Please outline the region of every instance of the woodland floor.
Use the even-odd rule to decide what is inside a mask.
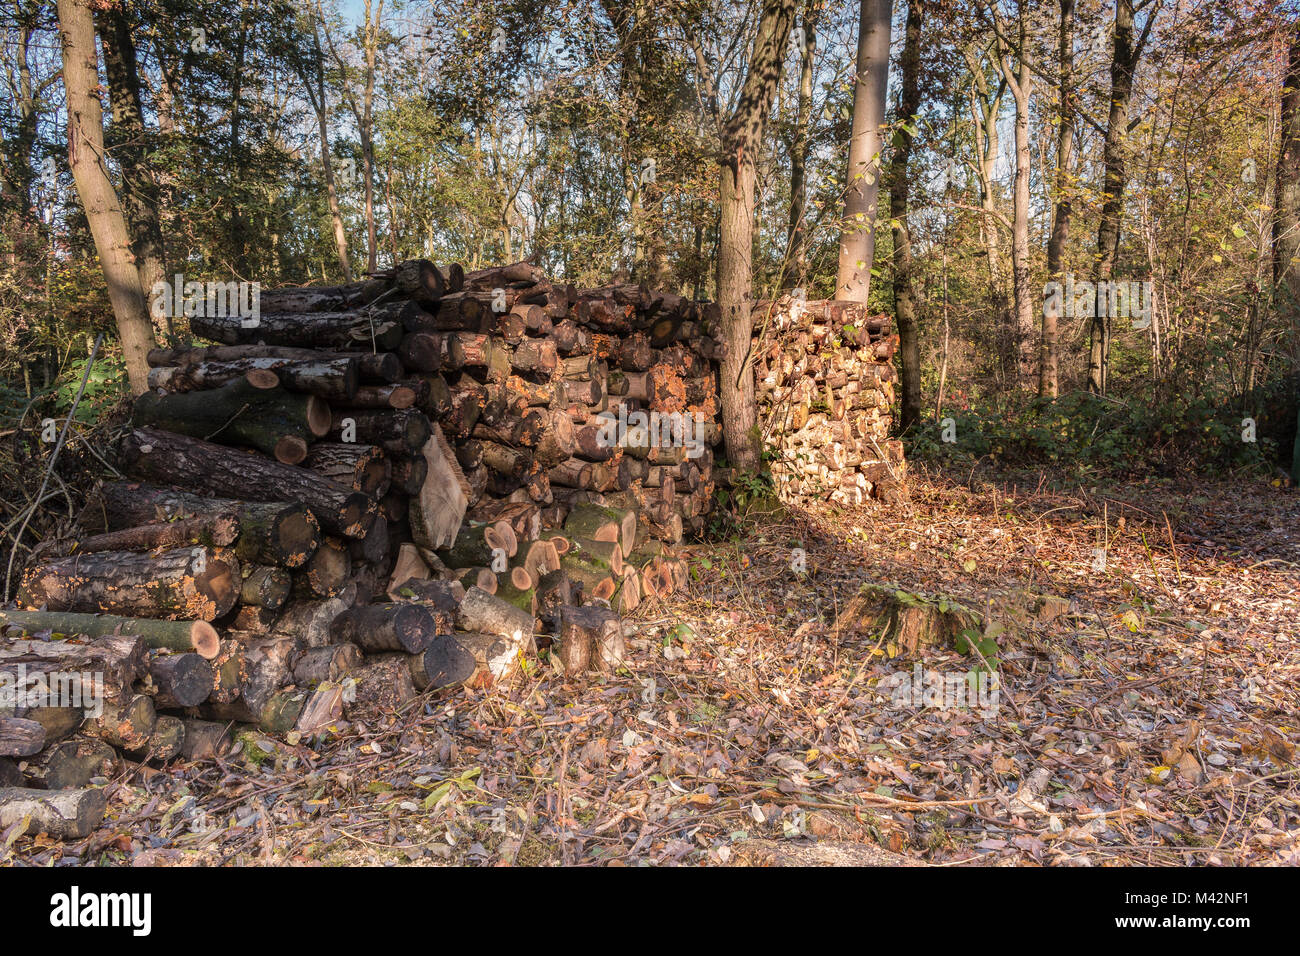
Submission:
[[[247,751],[215,764],[132,769],[115,781],[107,824],[79,845],[0,839],[0,859],[11,863],[623,865],[821,863],[1159,865],[1300,864],[1297,683],[1300,678],[1300,492],[1249,482],[1139,483],[1063,490],[916,478],[904,511],[784,512],[750,518],[729,543],[692,548],[694,587],[634,614],[628,670],[607,679],[565,683],[544,660],[508,691],[420,698],[405,715],[355,723],[321,740],[248,740]],[[833,621],[864,581],[981,604],[988,593],[1019,586],[1072,599],[1071,614],[1000,637],[1001,700],[992,711],[897,706],[877,684],[913,666],[872,634],[838,634]],[[966,672],[973,661],[952,651],[927,658],[925,667]],[[791,571],[792,548],[804,543],[807,573]],[[1105,543],[1105,570],[1096,570],[1094,550]]]

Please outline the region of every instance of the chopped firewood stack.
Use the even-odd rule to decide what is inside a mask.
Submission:
[[[904,461],[901,442],[889,439],[896,374],[892,362],[899,336],[891,333],[888,315],[870,315],[864,305],[840,301],[803,301],[785,297],[774,302],[759,302],[754,309],[756,391],[765,446],[772,451],[771,471],[780,498],[790,502],[829,501],[858,505],[871,498],[893,503],[903,494]]]
[[[686,584],[682,535],[703,530],[713,498],[713,446],[719,439],[713,341],[703,334],[696,303],[629,285],[583,291],[553,283],[527,263],[471,272],[417,260],[345,287],[264,290],[258,318],[194,316],[191,331],[214,344],[152,350],[149,392],[139,398],[117,462],[124,479],[102,483],[79,518],[79,538],[49,543],[25,569],[15,610],[0,611],[0,680],[54,683],[53,675],[105,674],[90,706],[41,703],[27,686],[0,704],[0,786],[24,791],[13,799],[28,807],[26,788],[76,791],[121,761],[217,754],[234,722],[273,733],[321,731],[357,708],[399,708],[425,689],[488,684],[512,676],[536,646],[554,643],[569,673],[616,668],[623,658],[620,615]]]

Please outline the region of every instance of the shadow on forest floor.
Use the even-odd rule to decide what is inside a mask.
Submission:
[[[110,820],[80,845],[42,845],[19,839],[11,851],[27,862],[272,863],[572,864],[1005,863],[1271,864],[1300,862],[1294,685],[1300,670],[1300,493],[1259,484],[1128,484],[1050,493],[1013,484],[978,488],[918,476],[909,506],[898,510],[790,510],[745,520],[732,540],[691,547],[692,587],[663,601],[645,603],[629,621],[629,668],[609,677],[567,681],[544,659],[510,689],[425,695],[402,715],[358,720],[321,740],[269,741],[255,759],[237,754],[217,764],[131,770],[115,784]],[[880,634],[839,635],[833,622],[864,581],[976,603],[989,593],[1020,587],[1072,599],[1071,613],[999,638],[1000,695],[990,707],[924,706],[890,692],[919,662],[892,658]],[[928,674],[965,675],[973,658],[939,647],[918,665]],[[192,827],[195,807],[213,825]]]

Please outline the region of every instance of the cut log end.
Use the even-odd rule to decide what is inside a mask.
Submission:
[[[329,405],[324,398],[314,395],[308,397],[307,408],[307,423],[312,435],[318,438],[323,437],[329,432],[332,426],[332,415]]]
[[[274,455],[277,460],[285,464],[296,465],[304,460],[308,451],[308,445],[306,441],[296,436],[284,436],[277,441],[274,450]]]
[[[209,623],[205,621],[195,621],[191,623],[190,633],[194,650],[199,656],[207,660],[215,659],[219,653],[220,645],[220,637],[216,629]]]

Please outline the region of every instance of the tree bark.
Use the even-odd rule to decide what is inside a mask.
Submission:
[[[18,600],[25,608],[88,613],[99,612],[210,621],[232,609],[239,593],[238,564],[233,552],[195,547],[153,554],[130,552],[101,552],[64,558],[29,568],[18,593]]]
[[[147,160],[147,132],[141,98],[136,51],[132,37],[133,24],[128,21],[125,5],[119,4],[96,11],[96,18],[103,49],[112,121],[109,131],[112,142],[111,151],[118,159],[122,174],[122,202],[139,275],[141,290],[147,296],[165,274],[165,255],[157,186]],[[171,317],[167,314],[155,331],[155,337],[171,338],[174,334]]]
[[[1073,52],[1075,28],[1075,0],[1059,0],[1060,18],[1058,37],[1058,122],[1054,182],[1055,198],[1051,231],[1047,247],[1047,270],[1052,281],[1063,282],[1063,255],[1068,239],[1072,211],[1074,138],[1077,121],[1074,97]],[[1053,307],[1044,309],[1040,350],[1040,364],[1038,394],[1042,398],[1057,398],[1059,393],[1059,312]]]
[[[67,101],[68,161],[101,264],[113,309],[132,392],[137,395],[147,390],[147,352],[156,344],[123,212],[104,163],[104,139],[93,16],[88,0],[58,0],[57,7]]]
[[[297,568],[306,564],[320,543],[320,527],[315,517],[301,504],[283,501],[255,502],[206,497],[135,482],[105,482],[79,519],[83,525],[123,528],[149,523],[171,523],[214,515],[234,513],[239,521],[239,535],[233,548],[240,561]]]
[[[1288,54],[1287,69],[1282,92],[1279,152],[1276,169],[1276,212],[1273,225],[1274,281],[1279,288],[1286,290],[1286,309],[1294,320],[1300,313],[1300,25],[1293,24]]]
[[[753,262],[756,162],[763,145],[765,127],[771,103],[779,85],[786,44],[794,14],[795,0],[764,0],[748,69],[736,105],[722,125],[719,177],[720,231],[717,267],[718,303],[725,346],[720,393],[724,431],[730,464],[743,472],[758,473],[761,461],[752,367],[750,359],[753,291]]]
[[[915,299],[912,286],[912,259],[910,225],[908,221],[910,158],[920,106],[920,44],[924,12],[924,0],[909,0],[901,64],[901,85],[897,119],[899,123],[890,170],[890,213],[893,224],[894,296],[896,320],[899,334],[902,394],[900,424],[905,429],[917,426],[921,415],[921,359]]]
[[[883,144],[881,130],[885,120],[891,34],[892,0],[860,0],[860,16],[853,104],[852,132],[849,146],[843,221],[840,243],[838,275],[835,298],[864,303],[868,300],[874,256],[877,204]]]
[[[200,440],[151,429],[135,429],[123,444],[123,460],[127,468],[142,477],[165,483],[182,484],[203,493],[218,495],[241,495],[253,501],[280,501],[287,498],[299,501],[310,509],[325,530],[348,537],[363,537],[377,515],[377,502],[371,497],[321,477],[313,472]]]
[[[1103,149],[1103,199],[1098,232],[1097,257],[1094,278],[1097,283],[1111,282],[1119,251],[1124,196],[1127,174],[1127,137],[1129,125],[1129,112],[1136,68],[1157,11],[1151,12],[1140,36],[1134,37],[1135,0],[1117,0],[1115,11],[1109,116]],[[1099,293],[1090,328],[1089,373],[1089,391],[1100,394],[1107,393],[1111,327],[1110,316],[1102,314],[1104,297]]]
[[[137,637],[148,647],[183,652],[193,651],[208,659],[216,657],[219,641],[217,631],[207,621],[191,620],[170,621],[146,618],[127,618],[110,615],[61,612],[2,610],[0,614],[0,627],[12,627],[29,634],[49,632],[53,635],[90,637],[95,638],[119,634]]]

